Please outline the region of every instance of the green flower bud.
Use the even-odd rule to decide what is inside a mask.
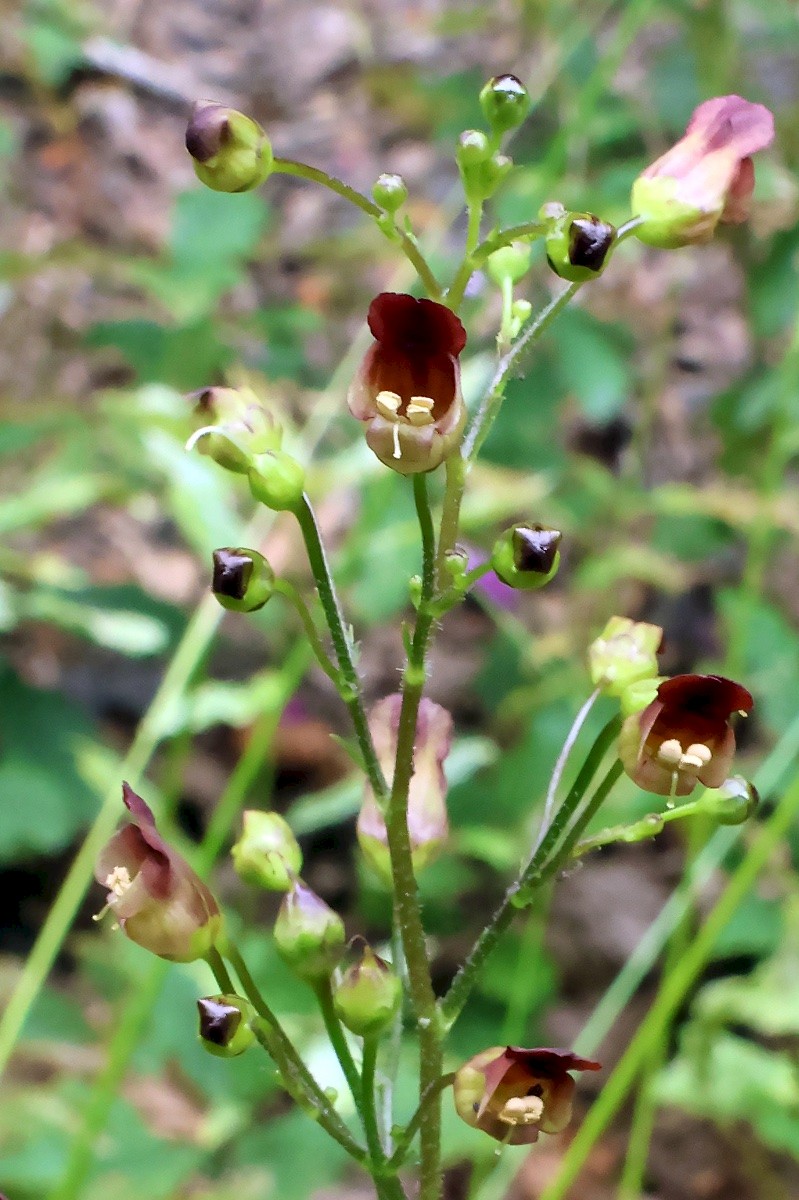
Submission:
[[[607,623],[599,637],[590,645],[588,653],[590,677],[594,685],[601,688],[608,695],[622,697],[630,690],[631,685],[644,681],[649,685],[657,686],[658,665],[656,657],[662,642],[663,630],[658,626],[614,615]],[[626,701],[626,715],[641,711],[655,697],[650,693],[645,703],[637,707],[638,699],[644,700],[648,688],[638,693],[631,692]]]
[[[491,566],[499,578],[510,587],[525,590],[537,589],[549,582],[557,572],[560,560],[559,545],[563,536],[560,531],[536,525],[520,525],[506,531],[495,543],[491,558]]]
[[[243,547],[223,547],[212,552],[213,566],[212,591],[221,606],[229,610],[241,612],[251,612],[262,608],[272,596],[274,574],[266,560],[259,552]]]
[[[345,932],[342,920],[334,911],[299,880],[295,880],[292,887],[283,900],[274,927],[275,944],[281,956],[299,977],[312,984],[328,978],[340,959],[345,945]]]
[[[697,808],[723,825],[738,825],[746,821],[755,811],[759,803],[759,795],[754,785],[738,774],[729,778],[718,788],[706,790],[697,803]]]
[[[407,201],[408,191],[404,181],[400,175],[391,173],[382,173],[372,186],[372,195],[377,205],[387,212],[393,214]]]
[[[615,227],[590,213],[567,212],[560,204],[544,205],[540,213],[541,219],[550,220],[552,224],[545,240],[546,253],[549,266],[560,277],[573,282],[585,282],[597,277],[603,270],[608,253],[617,237]]]
[[[260,457],[255,467],[249,471],[248,476],[251,492],[254,498],[269,508],[278,511],[295,510],[302,499],[305,483],[305,470],[301,463],[283,451],[276,450],[268,452]]]
[[[278,813],[255,810],[246,810],[243,815],[243,826],[242,835],[232,848],[232,855],[236,871],[245,882],[273,891],[288,892],[302,866],[302,852],[287,822]]]
[[[456,160],[462,173],[470,171],[485,164],[491,156],[491,148],[489,138],[483,131],[475,130],[466,130],[460,136],[456,153]]]
[[[375,954],[365,942],[360,959],[347,968],[333,991],[334,1007],[341,1021],[352,1032],[363,1037],[379,1034],[390,1025],[401,1003],[402,986],[400,980],[387,962]]]
[[[481,90],[479,99],[485,117],[492,130],[499,135],[519,126],[525,119],[531,109],[531,99],[527,90],[518,78],[511,74],[504,74],[490,79]]]
[[[200,101],[195,104],[186,132],[186,147],[192,157],[196,175],[207,187],[221,192],[236,193],[251,190],[264,182],[271,172],[273,161],[272,148],[266,133],[254,120],[237,111],[213,102]]]
[[[199,1016],[199,1038],[205,1049],[213,1055],[226,1058],[239,1056],[253,1044],[255,1037],[250,1027],[250,1022],[254,1016],[254,1010],[247,1000],[231,994],[219,994],[197,1000]]]
[[[501,287],[507,278],[513,285],[519,282],[529,270],[531,252],[529,244],[520,242],[515,242],[496,251],[489,256],[486,262],[486,268],[488,276],[497,286]]]

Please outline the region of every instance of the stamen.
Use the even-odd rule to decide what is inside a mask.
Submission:
[[[377,395],[375,399],[375,404],[380,414],[390,420],[397,419],[398,411],[402,401],[400,395],[395,392],[388,390],[382,390]]]
[[[401,450],[399,438],[399,425],[398,423],[393,426],[393,439],[394,447],[393,458],[398,461],[401,457]]]
[[[432,411],[434,404],[433,398],[425,396],[412,396],[408,404],[405,415],[410,423],[415,426],[423,426],[433,423]]]
[[[497,1115],[499,1120],[510,1125],[529,1125],[538,1124],[543,1114],[544,1104],[542,1097],[532,1096],[525,1097],[513,1097],[508,1100]]]
[[[677,738],[665,740],[660,746],[657,753],[658,760],[666,765],[674,766],[678,766],[681,762],[683,755],[683,749],[681,744]]]
[[[129,871],[126,866],[115,866],[105,879],[105,885],[113,896],[120,897],[130,888],[132,882]]]
[[[690,745],[680,759],[680,768],[688,770],[692,769],[697,771],[709,764],[712,758],[712,753],[706,745],[697,743]]]

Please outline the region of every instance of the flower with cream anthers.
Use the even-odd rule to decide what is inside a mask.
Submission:
[[[98,917],[111,910],[125,935],[157,956],[174,961],[188,962],[204,957],[213,946],[221,930],[222,918],[214,896],[185,860],[158,834],[150,807],[124,782],[123,800],[131,815],[131,822],[125,825],[113,836],[100,853],[95,868],[95,878],[108,889],[106,906]]]
[[[458,317],[445,305],[404,294],[382,293],[371,302],[367,320],[375,341],[366,353],[348,393],[348,405],[353,415],[366,424],[366,441],[381,462],[404,475],[433,470],[456,448],[467,416],[461,391],[458,357],[466,342],[466,333]]]
[[[565,1049],[498,1046],[483,1051],[468,1060],[456,1073],[453,1088],[456,1110],[463,1120],[499,1141],[513,1145],[535,1143],[540,1132],[557,1134],[567,1126],[571,1118],[575,1082],[570,1071],[598,1071],[602,1064],[581,1057]]]
[[[619,740],[619,757],[628,775],[644,790],[658,795],[685,796],[691,793],[698,781],[710,788],[719,788],[729,775],[736,744],[730,719],[735,712],[746,716],[753,704],[753,697],[742,685],[721,676],[687,674],[667,679],[658,686],[656,698],[641,711],[628,717],[623,724]]]
[[[642,220],[634,234],[652,247],[671,248],[707,241],[712,237],[719,222],[738,224],[747,219],[755,180],[752,154],[767,147],[774,137],[773,115],[765,106],[752,103],[735,94],[707,100],[694,111],[683,138],[645,170],[633,184],[631,200],[633,214]]]

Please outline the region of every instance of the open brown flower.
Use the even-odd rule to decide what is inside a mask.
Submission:
[[[707,100],[694,111],[683,138],[645,170],[634,183],[632,193],[632,212],[643,220],[635,233],[638,238],[650,245],[669,248],[706,241],[712,237],[718,223],[741,223],[747,219],[755,180],[752,154],[769,146],[774,136],[773,116],[768,109],[735,94]]]
[[[189,865],[158,833],[150,807],[124,782],[122,798],[133,819],[115,834],[100,853],[95,868],[95,878],[108,889],[106,910],[113,912],[123,932],[132,940],[163,959],[188,962],[205,956],[219,935],[222,919],[214,896]]]
[[[575,1081],[569,1071],[601,1070],[601,1064],[581,1057],[565,1049],[500,1046],[484,1050],[467,1061],[456,1073],[453,1088],[456,1110],[463,1120],[498,1140],[513,1145],[534,1143],[541,1132],[558,1133],[566,1127],[571,1117]]]
[[[627,774],[644,790],[660,795],[684,796],[690,794],[698,781],[711,788],[720,787],[728,777],[735,749],[735,734],[729,722],[734,713],[748,714],[753,704],[753,697],[742,685],[721,676],[686,674],[667,679],[659,685],[656,697],[645,709],[625,719],[619,739],[619,756]]]
[[[466,342],[466,331],[457,316],[445,305],[399,293],[381,293],[371,302],[367,320],[375,341],[364,357],[347,395],[351,413],[366,424],[366,441],[382,463],[405,475],[435,469],[457,445],[466,416],[461,390],[458,357]]]

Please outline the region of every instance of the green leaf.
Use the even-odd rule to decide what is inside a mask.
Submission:
[[[632,389],[629,333],[618,325],[601,322],[583,309],[569,308],[562,313],[553,327],[551,335],[558,349],[558,369],[564,388],[575,395],[586,417],[596,423],[607,422],[622,410]]]
[[[0,797],[4,817],[0,825],[0,862],[63,849],[91,819],[97,809],[97,798],[89,791],[76,766],[76,753],[80,742],[92,736],[92,726],[83,714],[57,693],[27,687],[7,668],[0,668]]]

